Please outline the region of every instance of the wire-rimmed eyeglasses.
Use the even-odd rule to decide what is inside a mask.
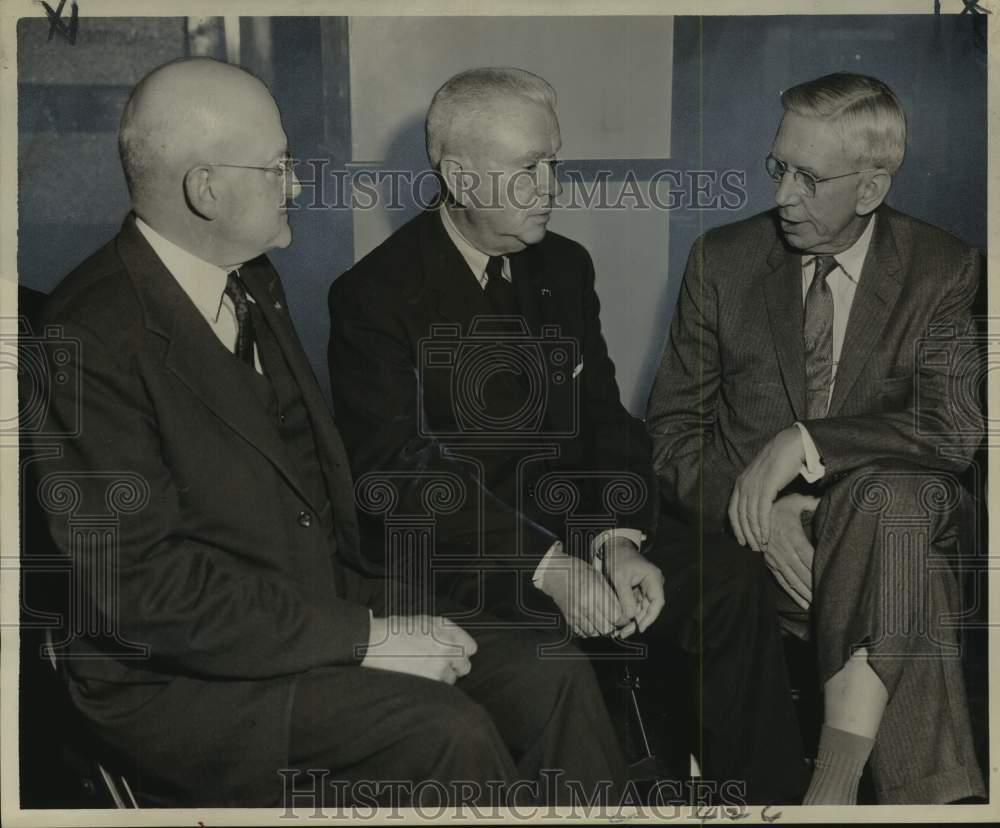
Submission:
[[[202,166],[255,170],[269,172],[276,176],[282,176],[286,182],[290,180],[294,174],[295,168],[298,162],[296,159],[289,157],[283,157],[275,166],[264,166],[242,165],[227,163],[208,163]]]
[[[798,169],[792,169],[783,161],[770,154],[765,158],[765,166],[770,177],[779,185],[787,172],[791,171],[795,182],[805,194],[811,197],[815,195],[818,184],[843,178],[863,172],[869,171],[878,168],[865,168],[834,176],[818,177],[806,171]]]

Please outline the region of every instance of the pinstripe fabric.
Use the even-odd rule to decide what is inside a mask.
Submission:
[[[882,206],[855,296],[827,417],[810,419],[807,408],[800,256],[783,245],[773,211],[706,233],[692,249],[662,361],[650,396],[647,419],[665,509],[712,531],[723,527],[729,495],[740,471],[777,432],[801,420],[813,437],[827,470],[815,493],[824,495],[814,521],[813,615],[822,681],[840,669],[854,644],[869,643],[873,665],[892,695],[871,763],[882,802],[940,802],[983,793],[982,779],[974,758],[960,660],[941,657],[955,636],[936,621],[959,608],[957,583],[951,571],[929,573],[926,562],[953,531],[951,514],[928,516],[927,490],[966,468],[983,432],[973,389],[980,372],[968,369],[970,309],[980,277],[977,253],[943,231]],[[883,511],[859,501],[853,483],[868,472],[877,475],[871,491],[884,494],[888,505]],[[914,517],[902,538],[886,533],[895,525],[892,508]]]
[[[931,467],[961,472],[974,452],[983,425],[975,411],[954,397],[974,393],[975,372],[959,375],[968,345],[960,336],[969,329],[969,310],[979,279],[978,253],[939,229],[882,206],[853,305],[827,418],[810,420],[807,415],[802,329],[801,257],[782,245],[773,210],[709,232],[693,245],[664,352],[649,398],[646,423],[654,443],[654,460],[666,506],[690,520],[700,519],[713,530],[724,525],[727,501],[736,477],[773,435],[800,419],[817,444],[829,474],[846,471],[875,459],[917,460]],[[934,359],[915,364],[923,343],[933,341]],[[938,454],[943,441],[958,444],[946,457]]]

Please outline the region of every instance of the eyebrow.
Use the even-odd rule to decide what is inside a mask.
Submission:
[[[798,171],[807,173],[818,179],[823,177],[814,169],[808,166],[796,166],[790,164],[784,159],[772,152],[771,156],[786,166]]]
[[[534,152],[521,156],[516,159],[516,164],[521,164],[529,162],[536,162],[547,159],[556,159],[556,153],[546,153]]]

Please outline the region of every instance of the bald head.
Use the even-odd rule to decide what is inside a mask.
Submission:
[[[254,120],[278,112],[265,85],[242,69],[207,58],[194,58],[169,63],[151,72],[134,89],[125,107],[119,133],[119,150],[129,190],[135,205],[154,203],[170,193],[178,194],[180,179],[192,165],[226,159],[229,146],[239,140],[240,133],[253,128]]]
[[[291,241],[285,202],[298,191],[297,178],[287,172],[288,147],[277,106],[263,83],[242,69],[207,58],[179,60],[154,70],[137,85],[125,106],[119,136],[121,157],[136,214],[162,235],[203,259],[225,266],[246,261],[272,248],[285,246]]]

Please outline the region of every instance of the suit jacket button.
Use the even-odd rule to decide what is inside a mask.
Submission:
[[[311,514],[307,511],[303,511],[298,514],[298,522],[303,528],[307,528],[311,526],[313,518]]]

